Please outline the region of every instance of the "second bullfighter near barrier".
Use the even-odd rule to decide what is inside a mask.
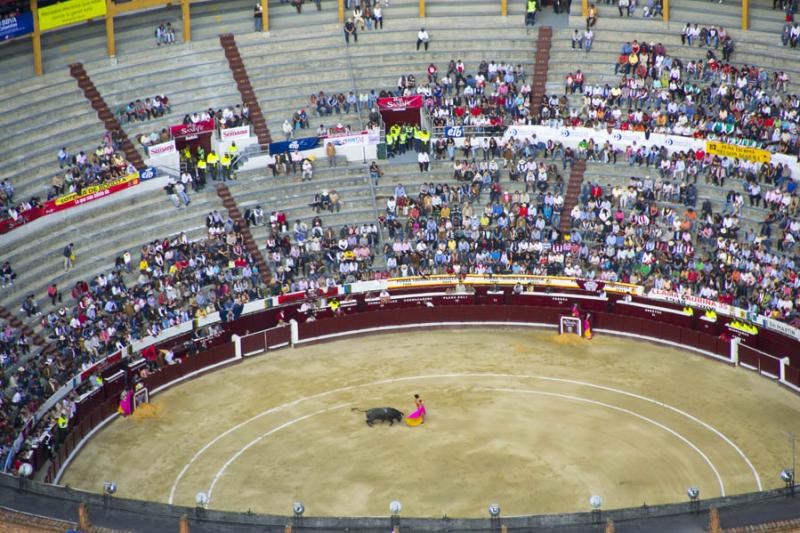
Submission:
[[[403,412],[391,407],[381,407],[377,408],[373,408],[366,410],[355,408],[352,409],[353,412],[362,412],[366,414],[366,421],[367,425],[372,426],[374,423],[379,421],[388,422],[392,425],[396,422],[401,422],[404,416]]]

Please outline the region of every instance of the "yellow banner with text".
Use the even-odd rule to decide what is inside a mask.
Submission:
[[[771,154],[766,150],[730,144],[710,140],[706,142],[706,152],[710,154],[747,160],[762,163],[769,163],[771,160]]]
[[[49,6],[40,8],[38,12],[40,32],[85,21],[90,19],[104,17],[106,14],[106,0],[68,0]]]

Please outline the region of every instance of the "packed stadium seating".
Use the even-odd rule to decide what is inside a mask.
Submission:
[[[340,122],[360,131],[367,125],[369,110],[318,117],[309,106],[310,95],[395,90],[399,76],[414,74],[422,84],[429,62],[443,69],[451,59],[461,59],[473,73],[482,59],[521,64],[532,77],[536,51],[536,34],[520,24],[524,10],[521,2],[510,2],[508,18],[499,17],[499,5],[481,0],[430,2],[424,22],[417,17],[417,1],[395,0],[384,10],[384,29],[359,31],[359,42],[345,46],[334,1],[323,0],[321,12],[308,2],[299,15],[291,5],[270,1],[270,36],[253,32],[252,0],[233,0],[192,4],[192,43],[182,43],[180,6],[124,15],[115,19],[117,56],[111,61],[105,54],[105,25],[98,21],[43,35],[45,76],[34,79],[29,41],[21,40],[2,45],[3,93],[0,97],[0,177],[12,182],[16,199],[46,196],[53,175],[60,170],[56,153],[64,145],[72,152],[93,150],[102,140],[105,128],[69,73],[68,65],[80,61],[113,112],[134,100],[160,94],[169,95],[172,113],[157,119],[122,124],[136,148],[146,155],[137,137],[180,122],[184,114],[239,104],[243,100],[218,39],[220,33],[233,33],[259,103],[274,140],[282,140],[281,124],[300,108],[310,114],[309,132]],[[203,220],[209,211],[228,212],[213,186],[190,194],[192,204],[176,210],[159,186],[148,182],[93,204],[51,216],[43,223],[20,228],[0,237],[0,259],[10,262],[17,275],[14,286],[0,289],[0,305],[21,317],[20,308],[31,294],[45,313],[51,309],[46,292],[50,283],[58,283],[68,307],[76,305],[68,291],[77,283],[110,271],[119,255],[128,250],[136,263],[141,245],[185,233],[191,242],[208,236]],[[615,6],[602,4],[590,53],[570,48],[571,32],[585,23],[574,3],[568,26],[554,28],[546,93],[563,95],[566,74],[581,68],[588,84],[615,83],[614,67],[622,40],[663,43],[671,55],[685,60],[705,58],[706,48],[681,45],[680,28],[685,23],[724,25],[738,44],[732,62],[788,72],[791,81],[787,92],[796,91],[800,74],[796,52],[778,44],[783,21],[779,13],[762,6],[751,7],[751,31],[741,32],[738,6],[690,0],[671,1],[670,25],[635,17],[619,19]],[[380,224],[380,239],[370,246],[372,271],[386,271],[392,239],[385,223],[387,199],[394,197],[396,185],[403,184],[410,198],[415,198],[422,183],[459,187],[450,161],[432,161],[430,172],[421,173],[416,163],[407,158],[380,162],[385,175],[374,183],[363,162],[338,160],[335,168],[318,158],[312,180],[300,182],[292,175],[273,176],[265,169],[242,171],[229,186],[240,212],[260,206],[267,215],[277,210],[285,214],[290,227],[297,219],[311,226],[317,216],[324,227],[333,229]],[[616,165],[589,162],[582,181],[623,187],[658,172],[653,168],[627,165],[623,156]],[[722,188],[699,180],[696,210],[708,199],[715,214],[724,211],[728,189],[742,190],[742,180],[731,180]],[[741,211],[741,228],[758,234],[770,209],[744,205]],[[177,34],[177,45],[157,48],[152,31],[162,21],[170,21]],[[338,192],[340,209],[320,212],[311,205],[322,190]],[[422,24],[432,34],[431,50],[423,55],[413,48],[416,32]],[[263,252],[270,233],[269,223],[250,228],[255,242]],[[75,242],[76,267],[66,272],[62,267],[62,248]],[[504,191],[524,189],[524,182],[512,182],[506,169],[497,182]],[[48,335],[37,317],[23,319],[34,333]],[[570,171],[540,154],[536,160],[555,164],[566,183]],[[673,207],[680,215],[686,207],[678,202],[658,201],[659,207]],[[479,215],[489,198],[487,189],[474,208]],[[570,107],[581,108],[581,95],[569,96]],[[300,38],[311,27],[315,28],[312,38]],[[36,349],[19,361],[38,356]],[[361,270],[358,276],[368,278],[372,273]],[[164,169],[173,176],[179,169]]]

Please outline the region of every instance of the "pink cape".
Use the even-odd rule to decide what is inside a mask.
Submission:
[[[414,412],[408,415],[407,418],[413,419],[418,418],[425,415],[426,414],[426,410],[424,404],[423,404]]]

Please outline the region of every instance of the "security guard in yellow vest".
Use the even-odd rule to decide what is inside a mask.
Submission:
[[[197,151],[197,156],[198,160],[201,159],[205,160],[206,158],[206,154],[204,149],[203,146],[198,146]]]
[[[406,152],[406,145],[408,141],[408,136],[407,132],[405,128],[401,128],[398,137],[398,153],[403,154]]]
[[[206,172],[207,164],[204,159],[198,159],[196,166],[197,173],[197,177],[203,184],[205,181]]]
[[[235,171],[238,166],[237,156],[238,154],[238,148],[235,143],[236,142],[232,142],[230,147],[228,151],[233,162],[232,165],[232,170]]]
[[[232,159],[229,153],[225,153],[222,157],[220,161],[222,169],[222,178],[223,182],[227,180],[231,179],[231,171]]]
[[[429,144],[431,135],[428,131],[424,130],[419,130],[419,134],[420,150],[423,151],[429,151]]]
[[[219,158],[216,153],[212,150],[208,155],[206,159],[207,166],[213,180],[217,180],[218,176],[218,166]]]
[[[388,131],[385,136],[385,140],[387,149],[387,158],[394,158],[394,139],[393,135]]]

